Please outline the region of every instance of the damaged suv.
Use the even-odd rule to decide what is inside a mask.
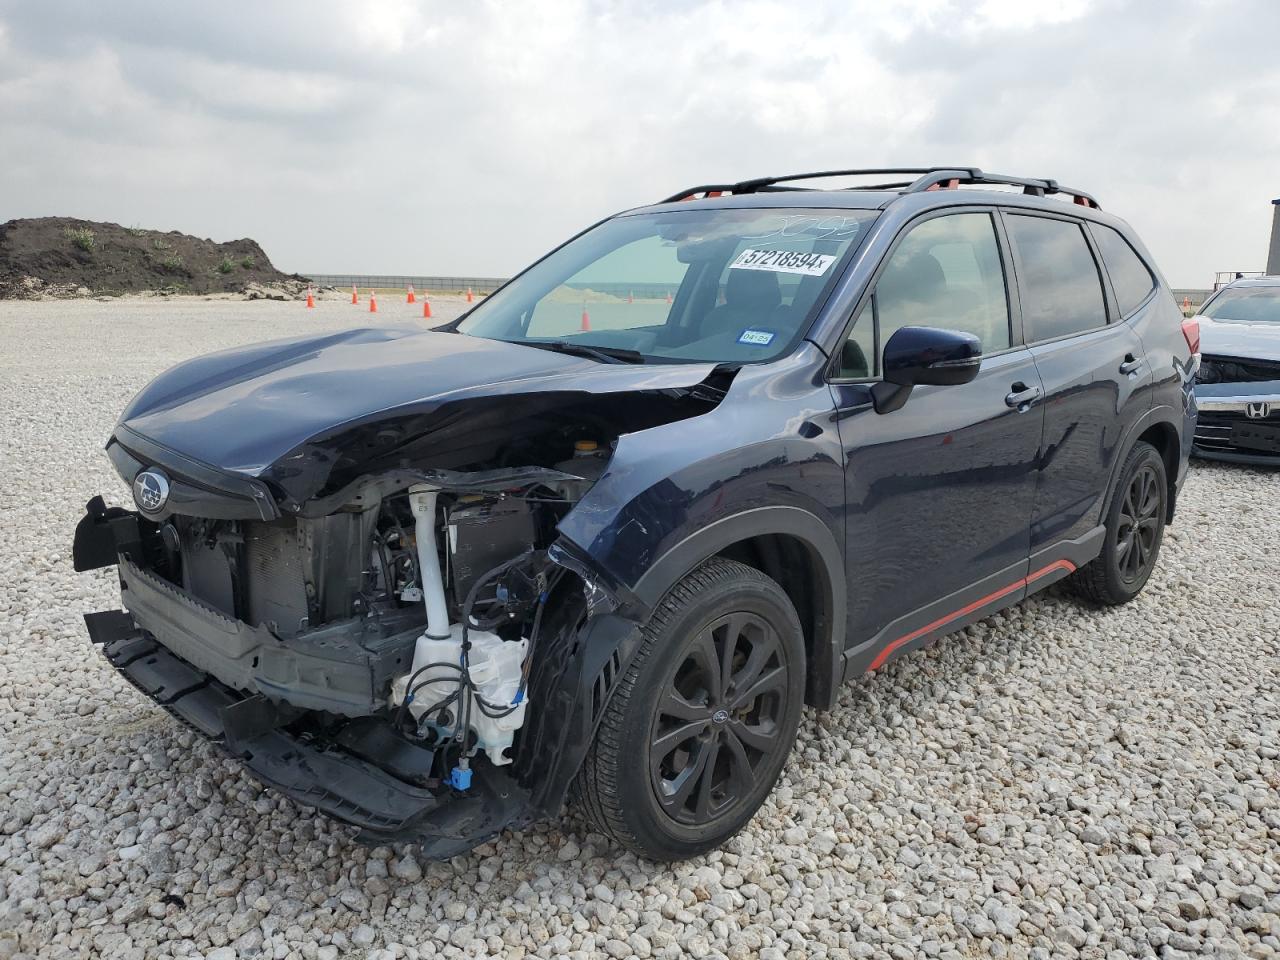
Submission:
[[[680,859],[716,847],[747,823],[781,773],[805,704],[830,708],[842,683],[1069,575],[1096,602],[1126,602],[1149,578],[1185,471],[1194,418],[1195,335],[1128,226],[1054,181],[988,175],[970,167],[838,172],[879,177],[870,188],[803,189],[817,174],[699,187],[590,227],[443,329],[365,329],[250,346],[192,360],[156,378],[125,409],[105,449],[134,496],[131,509],[92,499],[75,535],[75,568],[117,567],[124,609],[86,615],[90,638],[134,686],[237,757],[263,782],[380,840],[413,840],[437,858],[459,853],[503,830],[556,814],[571,795],[600,830],[649,858]]]

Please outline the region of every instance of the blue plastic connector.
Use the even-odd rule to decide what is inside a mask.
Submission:
[[[471,783],[472,771],[459,765],[452,769],[448,782],[452,788],[461,791],[469,790]]]

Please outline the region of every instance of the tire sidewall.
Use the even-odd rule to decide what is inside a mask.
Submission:
[[[671,859],[681,859],[716,847],[740,830],[751,818],[772,789],[790,753],[803,708],[805,662],[802,631],[795,611],[785,593],[774,582],[763,578],[719,583],[663,625],[636,679],[624,711],[625,729],[622,745],[623,758],[635,758],[620,765],[619,785],[628,802],[622,814],[634,836],[645,838],[650,848],[669,850]],[[788,682],[780,740],[787,747],[769,760],[754,791],[730,811],[705,826],[681,824],[666,815],[655,795],[649,772],[649,742],[654,709],[691,639],[716,619],[737,611],[750,612],[765,619],[779,635],[788,671]]]

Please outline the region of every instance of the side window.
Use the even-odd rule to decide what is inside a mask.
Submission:
[[[1144,301],[1156,285],[1151,272],[1139,256],[1121,234],[1112,228],[1092,223],[1090,228],[1100,251],[1104,265],[1115,293],[1121,316],[1127,316]]]
[[[838,377],[846,379],[864,379],[878,375],[875,339],[874,306],[872,300],[868,299],[858,314],[849,335],[841,349]]]
[[[1026,341],[1030,343],[1082,332],[1107,325],[1107,317],[1100,274],[1080,224],[1073,221],[1013,214],[1006,219],[1010,240],[1016,254],[1019,290]]]
[[[965,331],[979,336],[984,354],[1010,347],[1009,317],[1003,268],[992,217],[987,213],[963,213],[932,218],[911,229],[891,255],[876,285],[875,296],[881,346],[903,326],[929,326]]]

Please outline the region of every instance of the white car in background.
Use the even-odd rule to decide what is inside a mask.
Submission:
[[[1262,465],[1280,465],[1280,275],[1236,280],[1218,291],[1204,303],[1199,314],[1201,365],[1197,376],[1196,395],[1199,414],[1192,453],[1203,458]]]

